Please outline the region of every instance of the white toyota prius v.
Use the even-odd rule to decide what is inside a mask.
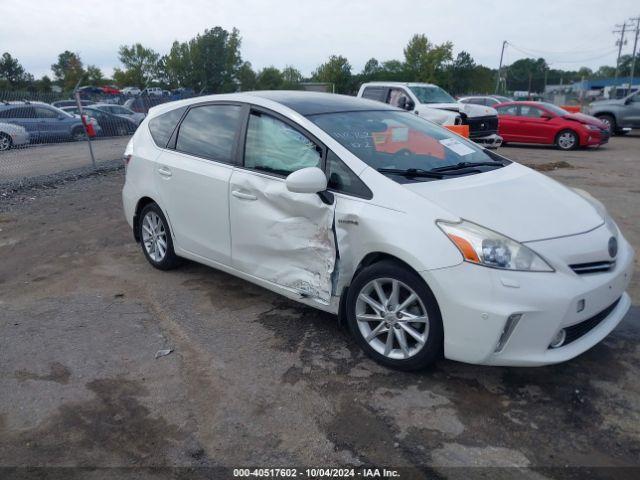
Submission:
[[[225,271],[307,305],[339,315],[367,355],[390,367],[407,370],[423,368],[442,356],[450,359],[485,365],[534,366],[567,361],[597,344],[617,326],[631,306],[626,289],[631,279],[634,252],[602,204],[586,192],[565,187],[554,180],[477,145],[411,113],[374,101],[326,93],[274,91],[207,96],[152,107],[125,150],[126,176],[123,194],[125,216],[150,265],[163,270],[175,268],[183,257]]]

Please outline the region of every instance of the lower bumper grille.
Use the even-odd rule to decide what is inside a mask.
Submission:
[[[615,265],[615,260],[611,261],[605,261],[576,264],[569,265],[574,272],[579,275],[604,272],[611,270]]]
[[[467,117],[464,122],[469,125],[469,136],[471,139],[498,133],[498,116],[484,116],[482,117]]]
[[[579,323],[566,328],[566,336],[564,346],[582,337],[599,325],[616,307],[620,301],[621,297],[620,297],[611,305],[602,311],[590,318]]]

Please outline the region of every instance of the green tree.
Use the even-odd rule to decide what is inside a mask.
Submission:
[[[447,85],[441,85],[448,89],[452,94],[467,93],[473,93],[477,87],[475,83],[474,73],[477,67],[473,59],[469,53],[465,51],[461,51],[447,69],[448,79]]]
[[[614,77],[615,75],[615,66],[600,66],[596,72],[594,72],[594,77],[597,78],[603,78]]]
[[[3,80],[7,84],[9,88],[14,89],[20,88],[29,80],[29,74],[26,73],[20,62],[9,53],[5,52],[0,58],[0,80]]]
[[[548,66],[543,58],[534,59],[532,58],[524,58],[517,61],[507,67],[507,90],[516,91],[524,91],[541,92],[544,88],[545,71],[547,71],[547,83],[556,83],[551,81],[548,70]]]
[[[360,78],[361,82],[367,82],[377,80],[382,70],[382,66],[376,58],[370,58],[365,64],[361,73]]]
[[[255,71],[254,71],[250,62],[247,61],[242,64],[238,70],[237,75],[238,80],[241,91],[250,91],[256,89],[257,80]]]
[[[313,74],[312,76],[315,81],[321,82],[332,83],[334,86],[336,93],[351,93],[354,88],[352,81],[351,66],[345,57],[332,55],[327,62],[319,66]]]
[[[406,80],[405,67],[401,61],[397,60],[389,60],[382,63],[380,72],[378,74],[378,79],[386,81],[401,81]]]
[[[450,41],[439,45],[432,44],[424,34],[416,34],[411,39],[404,50],[406,72],[408,76],[407,80],[414,81],[441,83],[447,62],[452,61],[452,53],[453,45]]]
[[[256,88],[259,90],[275,90],[282,89],[284,80],[282,72],[275,67],[271,66],[263,69],[258,73],[256,81]]]
[[[292,66],[286,66],[282,71],[283,82],[282,85],[282,89],[291,90],[295,90],[300,88],[300,85],[303,79],[301,72]]]
[[[125,69],[114,68],[114,79],[120,86],[136,86],[142,88],[146,87],[158,79],[159,75],[159,65],[160,55],[152,49],[144,47],[141,43],[137,43],[131,46],[121,45],[118,52],[120,61]]]
[[[100,68],[94,65],[88,65],[86,69],[86,75],[87,83],[93,85],[99,86],[104,84],[106,80]]]
[[[74,88],[77,83],[81,80],[85,73],[79,54],[66,50],[58,55],[58,61],[51,66],[56,82],[65,90],[70,90]]]

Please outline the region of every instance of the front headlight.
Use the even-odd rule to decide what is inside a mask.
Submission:
[[[601,129],[595,125],[585,124],[585,126],[588,130],[593,131],[598,131]]]
[[[467,221],[462,221],[458,223],[453,223],[440,220],[436,222],[439,227],[457,247],[466,261],[480,265],[495,268],[520,271],[553,272],[554,270],[548,263],[532,250],[524,245],[496,232]]]

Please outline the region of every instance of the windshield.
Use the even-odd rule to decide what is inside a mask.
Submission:
[[[368,111],[321,114],[309,116],[312,121],[365,163],[376,169],[409,170],[413,169],[425,171],[458,165],[463,162],[494,162],[498,166],[503,166],[504,159],[493,156],[471,142],[411,113],[390,110],[388,111]]]
[[[553,104],[548,103],[544,102],[540,102],[541,107],[542,106],[551,112],[559,116],[563,116],[568,114],[569,112]]]
[[[420,103],[426,104],[431,103],[456,103],[456,100],[445,91],[439,87],[435,86],[410,86],[409,88],[417,97]]]

